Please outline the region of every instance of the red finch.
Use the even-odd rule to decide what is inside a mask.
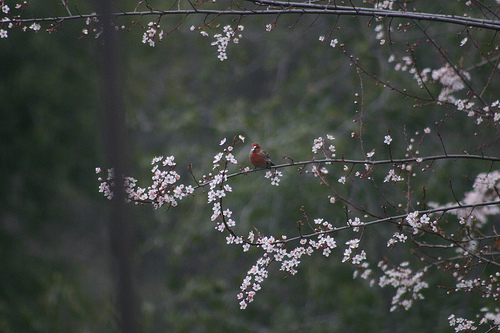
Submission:
[[[264,168],[268,168],[275,165],[271,160],[268,152],[262,149],[259,143],[253,143],[251,149],[249,156],[250,161],[255,167]]]

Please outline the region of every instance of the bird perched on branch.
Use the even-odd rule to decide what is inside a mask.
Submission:
[[[266,151],[262,149],[259,143],[253,143],[251,149],[249,156],[250,161],[255,167],[262,168],[270,168],[270,166],[274,166],[275,164],[271,161],[270,156],[270,154]]]

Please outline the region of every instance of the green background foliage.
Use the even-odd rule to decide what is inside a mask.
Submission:
[[[444,63],[416,29],[406,34],[394,33],[394,46],[379,47],[370,18],[342,17],[282,16],[271,33],[264,30],[272,17],[248,17],[239,23],[245,26],[239,44],[229,44],[227,61],[218,61],[212,37],[204,37],[188,28],[202,26],[202,17],[192,16],[154,48],[141,44],[143,28],[154,17],[145,17],[130,31],[122,31],[126,95],[127,119],[135,177],[146,186],[152,157],[156,155],[175,155],[183,182],[189,183],[188,163],[198,177],[209,172],[221,138],[242,135],[248,139],[236,147],[235,155],[245,167],[250,144],[257,140],[270,152],[275,163],[284,163],[283,155],[297,161],[310,159],[313,139],[329,133],[336,137],[337,157],[364,158],[359,139],[351,138],[351,132],[360,132],[356,101],[363,102],[364,153],[376,148],[376,157],[390,157],[382,138],[389,132],[393,138],[392,157],[404,157],[408,138],[419,140],[424,128],[446,119],[438,127],[449,153],[464,149],[472,153],[483,142],[488,142],[492,129],[485,128],[476,136],[470,135],[476,130],[465,115],[444,116],[453,109],[447,106],[412,107],[415,102],[376,83],[350,65],[348,56],[360,57],[362,68],[384,81],[391,80],[398,89],[409,88],[422,94],[408,73],[396,72],[387,61],[392,52],[406,55],[405,41],[420,43],[415,56],[420,67],[440,68]],[[106,168],[101,139],[97,46],[100,40],[90,35],[80,39],[84,21],[65,22],[55,33],[9,30],[9,38],[0,40],[0,168],[1,172],[0,209],[0,331],[74,332],[115,330],[114,294],[108,240],[108,201],[98,193],[95,166]],[[352,280],[352,266],[340,263],[344,243],[350,235],[337,235],[339,246],[327,259],[318,253],[304,259],[297,275],[288,278],[274,266],[253,303],[242,312],[236,298],[241,281],[260,254],[255,248],[245,255],[238,246],[225,246],[225,236],[216,231],[210,220],[211,211],[201,190],[167,212],[141,206],[132,209],[138,247],[134,259],[137,266],[137,280],[146,331],[208,332],[212,331],[335,332],[398,332],[449,331],[446,318],[451,312],[466,315],[477,306],[466,297],[448,296],[454,301],[442,302],[445,292],[430,292],[409,311],[388,312],[394,290],[371,288],[363,280]],[[234,213],[238,231],[245,235],[254,227],[267,234],[296,234],[297,221],[304,221],[301,206],[311,218],[322,217],[335,225],[345,225],[344,205],[328,203],[329,192],[312,176],[288,167],[278,188],[270,185],[260,172],[231,180],[234,191],[227,203]],[[414,181],[424,185],[437,202],[454,200],[446,186],[451,178],[458,193],[468,190],[476,173],[489,169],[487,164],[441,162],[434,172]],[[374,265],[381,256],[411,257],[404,247],[392,252],[385,248],[385,238],[396,230],[390,226],[378,226],[366,232],[363,245]],[[373,189],[349,182],[338,190],[353,201],[361,201],[373,210],[383,202]],[[461,27],[428,24],[444,48],[457,49]],[[65,15],[60,2],[51,2],[39,7],[31,2],[27,14],[37,16]],[[442,153],[441,141],[435,134],[423,140],[421,155]],[[340,41],[335,49],[317,40],[320,35],[328,36],[335,24],[341,27],[330,36]],[[334,185],[344,173],[342,164],[330,167],[329,181]],[[182,17],[162,17],[161,26],[166,31],[176,26]],[[392,191],[395,200],[404,196],[404,186],[382,185]],[[231,17],[221,17],[216,23],[237,25]],[[132,26],[129,18],[118,18],[117,25]],[[484,98],[494,97],[495,85],[491,85]],[[456,140],[457,127],[469,134]],[[388,170],[382,168],[374,172],[382,179]],[[494,153],[497,145],[492,144],[482,150]],[[211,36],[222,29],[204,28]],[[434,94],[439,94],[440,85],[430,85]],[[450,52],[452,59],[461,57],[460,52]],[[467,62],[476,62],[471,50]],[[447,284],[435,278],[434,284]],[[79,7],[84,13],[85,1]],[[346,54],[340,48],[345,42]]]

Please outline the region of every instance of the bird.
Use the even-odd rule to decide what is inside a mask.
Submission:
[[[269,167],[276,165],[271,161],[270,156],[270,154],[266,151],[262,149],[259,143],[253,143],[251,147],[251,150],[249,156],[250,162],[257,168],[271,168]]]

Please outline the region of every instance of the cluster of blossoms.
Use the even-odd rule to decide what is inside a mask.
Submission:
[[[175,165],[174,156],[164,157],[155,157],[152,161],[152,184],[146,188],[136,186],[137,180],[131,177],[123,177],[125,193],[127,194],[127,202],[134,202],[137,204],[151,203],[157,209],[165,205],[170,207],[174,207],[178,204],[177,200],[181,200],[187,196],[193,194],[194,188],[190,185],[186,186],[183,184],[176,184],[180,177],[174,169]],[[99,187],[99,192],[103,193],[105,197],[111,200],[114,195],[113,188],[115,185],[115,178],[114,169],[109,169],[105,180],[100,175],[98,179],[101,183]],[[99,174],[102,172],[101,168],[96,168],[96,173]]]
[[[485,106],[481,109],[476,107],[474,107],[474,103],[467,100],[459,99],[455,101],[455,105],[458,111],[466,112],[469,117],[476,117],[475,124],[479,125],[483,122],[484,118],[489,118],[493,120],[493,122],[498,123],[500,122],[500,101],[496,100],[489,105]]]
[[[492,299],[496,301],[500,300],[500,272],[495,272],[494,274],[490,274],[489,277],[481,278],[467,279],[462,275],[457,274],[459,273],[454,274],[457,280],[457,282],[454,291],[457,292],[461,291],[470,292],[480,292],[484,298],[488,298]]]
[[[310,173],[314,175],[314,177],[321,177],[322,175],[326,175],[329,173],[327,169],[324,167],[319,167],[318,165],[314,164],[311,165],[311,170],[306,171],[306,173]]]
[[[354,220],[350,219],[347,221],[347,225],[352,228],[352,229],[354,232],[358,232],[361,230],[361,226],[365,225],[364,224],[360,219],[359,217],[355,217]]]
[[[232,153],[235,146],[231,145],[226,145],[227,140],[223,139],[220,143],[221,146],[226,146],[223,151],[214,156],[213,165],[212,169],[218,171],[215,175],[211,173],[202,177],[202,184],[208,184],[209,188],[207,195],[209,204],[213,203],[211,221],[216,221],[216,230],[222,232],[227,229],[234,227],[236,223],[231,217],[233,212],[229,209],[222,211],[221,204],[221,199],[225,197],[228,192],[232,192],[232,187],[227,182],[228,165],[238,165],[238,161]],[[229,237],[227,240],[228,244],[236,243],[238,244],[242,242],[240,238]],[[239,135],[239,140],[244,143],[245,137]]]
[[[244,309],[253,301],[257,291],[261,290],[261,284],[264,279],[268,277],[268,267],[273,261],[281,263],[280,270],[290,275],[294,275],[298,272],[297,268],[301,261],[302,256],[306,255],[311,256],[315,250],[322,250],[323,255],[328,257],[333,249],[338,247],[333,237],[322,232],[317,235],[317,239],[308,238],[310,239],[303,238],[299,240],[299,245],[291,250],[287,249],[287,237],[283,236],[279,239],[272,236],[261,236],[254,242],[255,235],[251,231],[247,240],[254,245],[262,248],[265,252],[256,262],[247,273],[240,288],[241,292],[236,296],[240,301],[240,308]],[[319,225],[321,229],[326,228],[330,230],[333,228],[328,222],[316,218],[315,223]]]
[[[492,298],[497,302],[500,297],[500,288],[498,284],[500,277],[500,272],[496,272],[495,274],[491,275],[489,283],[480,279],[466,280],[462,280],[457,283],[456,291],[462,290],[469,291],[481,290],[483,297]],[[464,318],[457,317],[452,313],[448,318],[450,326],[455,327],[455,332],[468,331],[472,331],[477,329],[473,320],[468,320]],[[500,308],[497,307],[491,311],[486,306],[480,310],[484,313],[479,323],[479,325],[489,324],[498,328],[500,325]]]
[[[429,206],[438,209],[446,209],[448,213],[457,216],[459,224],[465,226],[467,233],[463,235],[460,242],[455,243],[458,245],[456,250],[461,256],[470,258],[469,264],[477,258],[480,262],[487,259],[489,251],[487,247],[479,247],[480,243],[479,240],[484,236],[478,229],[483,227],[488,221],[488,216],[498,216],[500,212],[498,205],[473,206],[483,204],[489,202],[498,202],[498,190],[500,183],[500,172],[497,170],[486,173],[482,173],[477,176],[474,182],[472,191],[465,193],[465,198],[459,202],[452,202],[445,205],[439,205],[435,203],[429,203]],[[464,271],[462,275],[458,272],[464,268],[456,262],[452,267],[456,270],[453,274],[457,281],[453,291],[458,292],[462,291],[467,292],[477,292],[481,294],[483,298],[489,298],[497,302],[500,298],[500,272],[496,272],[485,278],[477,277],[470,279],[465,277],[469,270]],[[456,332],[467,331],[472,331],[478,329],[474,325],[474,321],[456,317],[453,313],[448,319],[450,326],[454,327]],[[498,307],[494,312],[490,312],[486,307],[481,310],[485,313],[479,324],[491,324],[496,326],[500,325],[500,316]],[[455,207],[458,205],[463,206],[469,206],[469,207],[457,208],[450,210],[449,207]],[[412,215],[413,224],[417,221]]]
[[[255,246],[261,247],[264,253],[249,270],[240,287],[241,291],[237,296],[240,301],[240,308],[244,309],[253,301],[256,294],[261,288],[261,284],[264,279],[268,277],[268,266],[273,262],[281,263],[280,270],[290,275],[294,275],[298,272],[297,268],[301,262],[301,258],[305,255],[310,256],[316,251],[322,251],[322,256],[329,257],[333,249],[337,248],[337,241],[330,235],[337,230],[331,223],[321,218],[316,218],[314,221],[314,233],[306,236],[289,240],[284,234],[280,239],[273,236],[259,236],[257,241],[253,232],[249,233],[246,246],[244,248],[248,249],[250,243]],[[364,270],[362,277],[366,279],[370,275],[371,270],[367,269],[366,254],[364,250],[358,253],[355,253],[359,247],[360,239],[355,238],[345,243],[347,247],[344,251],[344,257],[342,262],[349,262],[354,265],[358,266]],[[348,225],[358,233],[364,224],[358,218],[348,221]],[[298,239],[299,244],[290,250],[288,248],[292,242],[296,242]]]
[[[382,261],[378,265],[384,273],[380,278],[378,284],[382,288],[388,285],[396,288],[396,295],[393,296],[392,303],[391,312],[395,311],[398,307],[403,307],[406,311],[412,306],[413,300],[424,299],[424,295],[420,291],[429,287],[427,283],[421,280],[426,271],[425,269],[414,273],[409,267],[409,262],[404,262],[394,268],[390,268],[387,264]]]
[[[330,255],[332,249],[337,247],[335,240],[329,234],[323,233],[318,234],[318,241],[310,240],[310,244],[316,249],[323,249],[322,254],[327,257]],[[315,218],[314,222],[316,226],[315,231],[318,232],[326,232],[334,230],[333,226],[329,222],[325,221],[321,218]],[[305,241],[304,239],[300,241],[305,245]]]
[[[335,155],[336,149],[334,145],[327,143],[325,139],[323,137],[319,137],[316,139],[314,139],[312,148],[312,152],[315,154],[323,153],[324,157],[327,158],[333,158],[337,155]],[[333,135],[328,134],[327,135],[327,140],[332,141],[336,139],[332,136]]]
[[[470,74],[466,71],[454,68],[447,62],[443,67],[433,70],[428,67],[418,72],[413,60],[410,56],[402,56],[396,63],[394,70],[411,73],[418,84],[422,89],[425,82],[433,82],[441,84],[442,86],[438,99],[441,102],[447,102],[454,103],[459,111],[466,112],[469,117],[476,117],[475,123],[478,125],[482,123],[485,117],[491,118],[495,122],[500,122],[500,110],[499,112],[500,101],[497,100],[481,108],[474,107],[474,103],[469,100],[455,98],[453,94],[464,89],[465,85],[464,80],[471,80]],[[382,25],[378,25],[375,30],[378,32],[377,37],[379,39],[383,37]],[[387,61],[390,63],[394,62],[397,58],[392,54]],[[467,41],[467,37],[462,42],[461,46]]]
[[[99,193],[103,193],[104,196],[110,200],[113,198],[114,194],[113,190],[112,192],[112,188],[114,185],[114,169],[108,169],[107,172],[107,176],[105,181],[100,175],[97,180],[101,182],[99,188]],[[100,174],[103,170],[99,167],[98,166],[95,170],[97,174]]]
[[[236,31],[229,25],[225,25],[223,29],[223,34],[218,33],[213,36],[215,41],[210,44],[213,46],[217,46],[217,50],[219,61],[223,61],[227,59],[227,55],[226,51],[228,46],[231,41],[235,44],[238,44],[240,39],[242,38],[242,33],[236,33],[244,30],[244,26],[240,25],[237,27]],[[209,36],[206,32],[202,31],[201,34],[204,36]],[[191,30],[194,30],[192,26]]]
[[[377,24],[379,25],[375,26],[375,32],[377,33],[375,37],[378,41],[379,40],[380,45],[384,45],[386,43],[385,34],[384,25],[382,24]],[[388,28],[391,30],[392,30],[392,28]]]
[[[484,284],[482,279],[478,278],[474,278],[476,279],[469,280],[461,279],[456,285],[456,287],[455,291],[462,291],[460,290],[469,291],[474,291],[475,289],[479,289]]]
[[[37,33],[42,30],[42,25],[35,21],[28,25],[21,25],[24,20],[21,16],[29,6],[29,1],[23,1],[14,5],[14,10],[7,4],[5,0],[0,0],[0,14],[7,16],[0,17],[0,39],[8,38],[8,30],[4,29],[5,27],[11,29],[18,26],[22,32],[31,31]],[[59,26],[59,20],[52,22],[54,23],[49,23],[45,29],[46,32],[51,33],[56,32]],[[102,33],[102,29],[83,29],[82,34],[87,35],[91,31],[97,32],[96,35],[96,39]],[[92,13],[89,15],[94,17],[87,20],[87,25],[89,25],[88,21],[98,22],[96,13]],[[70,16],[72,15],[68,6],[67,1],[62,1]],[[42,19],[38,22],[47,21],[46,19]],[[32,21],[30,18],[28,22]]]
[[[234,165],[238,164],[238,162],[235,157],[232,153],[233,149],[233,145],[232,147],[231,145],[224,149],[224,152],[221,152],[214,156],[213,165],[213,170],[218,169],[221,167],[220,163],[222,160],[225,162],[224,166],[224,170],[227,165],[227,163],[236,164]],[[227,139],[225,139],[221,141],[221,145],[225,144],[226,140]],[[245,139],[242,136],[243,140]]]
[[[322,154],[325,159],[332,159],[336,157],[336,150],[335,146],[327,141],[332,141],[336,139],[330,134],[327,134],[325,140],[323,137],[319,137],[313,140],[312,151],[315,154]],[[324,167],[320,167],[315,164],[311,164],[311,170],[306,171],[306,173],[310,173],[317,177],[321,177],[328,174],[328,170]],[[324,163],[328,165],[332,163],[328,161]],[[345,176],[342,182],[345,183]]]
[[[477,175],[473,185],[473,190],[465,193],[464,200],[460,201],[460,205],[473,205],[498,200],[498,190],[500,186],[500,170],[495,170],[490,172]],[[480,207],[474,207],[455,209],[448,212],[449,213],[457,216],[460,224],[464,224],[468,227],[476,226],[478,228],[483,226],[487,221],[489,216],[494,216],[500,214],[500,206],[496,205],[487,205]],[[436,203],[430,202],[428,206],[438,209],[456,206],[457,202],[452,202],[442,205]]]
[[[350,177],[353,176],[365,179],[371,179],[371,176],[374,170],[374,164],[370,163],[374,158],[377,150],[373,149],[366,153],[366,163],[364,163],[364,171],[359,170],[354,172],[354,165],[350,167],[348,165],[344,165],[343,169],[346,173],[338,178],[338,183],[345,185],[348,179],[354,180]],[[383,182],[400,182],[404,180],[403,173],[405,173],[411,176],[416,176],[416,173],[412,171],[414,167],[422,162],[422,158],[416,158],[414,163],[393,164],[394,168],[389,170],[386,176],[384,177]],[[323,137],[319,137],[313,140],[312,151],[315,154],[322,154],[327,159],[331,159],[335,158],[335,146],[330,144]],[[415,138],[408,138],[407,154],[404,155],[406,158],[413,157],[419,155],[419,150],[415,150],[416,142]],[[311,170],[306,171],[306,173],[311,173],[316,177],[321,177],[328,174],[329,172],[325,167],[321,167],[314,163],[311,166]],[[383,140],[384,144],[390,145],[394,139],[390,135],[386,135]],[[432,131],[428,128],[424,128],[421,140],[423,139],[424,135],[428,134]],[[326,135],[328,140],[334,140],[335,138],[330,135]],[[329,161],[320,161],[327,165],[333,163]],[[420,135],[420,132],[416,131],[414,135]],[[420,145],[421,141],[418,144],[417,149]],[[353,137],[355,137],[355,133],[353,133]]]
[[[395,1],[396,0],[384,0],[382,1],[375,1],[374,6],[375,9],[388,10],[393,10],[393,5]]]
[[[280,178],[281,176],[282,178],[282,174],[280,171],[276,170],[272,171],[270,170],[266,172],[265,177],[271,180],[271,185],[279,186]]]
[[[162,41],[164,34],[163,30],[160,30],[160,24],[155,22],[151,22],[149,23],[148,24],[148,29],[144,32],[143,36],[142,41],[143,44],[149,43],[149,46],[154,47],[156,42]]]
[[[448,317],[449,325],[455,329],[455,332],[460,332],[464,331],[468,332],[477,330],[477,326],[474,326],[474,321],[465,319],[460,317],[457,317],[453,314]]]
[[[99,23],[99,19],[95,16],[93,17],[88,17],[86,20],[86,24],[87,28],[83,29],[82,32],[83,35],[88,35],[90,32],[95,33],[95,37],[98,38],[102,32],[102,27],[97,23]],[[91,15],[96,15],[96,13],[92,13]]]
[[[232,187],[228,184],[224,184],[227,180],[227,170],[221,170],[219,174],[215,175],[209,184],[208,199],[209,204],[213,202],[213,208],[212,206],[213,213],[211,217],[211,221],[217,221],[216,230],[223,232],[226,228],[235,227],[235,222],[231,218],[232,212],[229,210],[222,212],[220,200],[226,196],[226,192],[232,192]],[[220,222],[221,217],[224,221]],[[228,221],[225,221],[225,218],[228,218]]]
[[[383,181],[384,183],[389,182],[394,182],[394,183],[403,181],[406,179],[401,174],[406,173],[408,177],[417,175],[413,171],[414,167],[420,165],[424,159],[420,158],[416,158],[414,163],[410,163],[394,164],[392,169],[389,170]],[[418,149],[423,139],[423,137],[431,132],[430,128],[426,127],[423,131],[422,137],[420,142],[416,148],[415,145],[416,141],[414,137],[410,138],[406,149],[407,151],[404,157],[417,157],[420,153]],[[390,145],[393,140],[389,134],[384,137],[384,144]],[[420,132],[416,131],[414,135],[420,135]],[[421,170],[425,172],[425,169]]]
[[[388,240],[387,244],[387,248],[393,246],[396,242],[405,243],[407,239],[407,236],[404,234],[399,232],[395,232],[392,237]]]
[[[497,326],[497,328],[500,324],[500,308],[496,307],[493,311],[491,311],[487,308],[482,308],[481,311],[485,313],[482,318],[480,322],[480,324],[492,323],[492,324]]]
[[[337,247],[336,240],[329,234],[337,229],[329,223],[318,217],[314,222],[316,226],[315,233],[299,239],[299,245],[291,250],[286,249],[290,245],[285,235],[280,238],[262,236],[254,243],[255,235],[251,231],[247,241],[262,248],[265,252],[249,270],[241,286],[241,292],[236,296],[240,301],[240,308],[244,309],[253,301],[256,294],[261,288],[261,284],[268,275],[268,267],[273,261],[281,263],[280,269],[290,275],[295,275],[303,255],[311,256],[316,250],[322,250],[322,255],[326,257],[330,256],[332,250]],[[400,306],[407,310],[412,306],[414,300],[423,299],[422,290],[428,288],[428,284],[422,280],[425,269],[415,273],[408,267],[410,263],[404,262],[396,268],[392,268],[380,261],[379,266],[383,274],[378,280],[378,286],[383,287],[390,285],[396,289],[396,293],[393,297],[391,311],[395,311]],[[359,268],[354,274],[356,278],[358,271],[363,271],[361,278],[366,279],[373,274],[366,261],[366,254],[364,250],[356,253],[360,243],[360,238],[355,238],[345,242],[347,246],[344,251],[342,262],[349,262]],[[347,223],[356,233],[365,225],[358,217],[353,220],[349,219]],[[371,279],[371,285],[375,284],[375,279]],[[313,238],[315,234],[317,238]]]
[[[29,30],[30,29],[34,31],[37,32],[41,29],[41,25],[37,23],[33,23],[29,26]],[[27,30],[26,27],[25,27],[23,31],[26,31]]]
[[[8,14],[10,10],[10,7],[2,2],[1,4],[0,2],[1,7],[0,7],[3,13]],[[0,29],[0,38],[7,38],[8,36],[8,32],[6,30],[2,29]],[[6,18],[7,20],[9,19],[7,18]]]
[[[356,238],[346,242],[346,245],[348,245],[348,249],[347,247],[344,252],[344,256],[342,260],[342,262],[344,262],[348,261],[355,265],[359,265],[360,264],[365,260],[366,260],[366,253],[363,249],[359,254],[354,254],[353,251],[357,251],[356,250],[359,246],[359,242],[360,240]]]
[[[4,0],[0,0],[0,8],[2,13],[7,15],[7,14],[11,13],[11,9],[7,4],[6,5]],[[10,29],[14,27],[14,25],[9,17],[5,17],[1,18],[0,23],[8,23],[7,27]],[[16,4],[15,7],[16,10],[22,9],[27,7],[28,5],[28,1],[25,1],[21,4]],[[36,23],[30,24],[32,25],[28,28],[34,31],[39,31],[41,27],[40,24]],[[8,38],[8,31],[3,29],[0,29],[0,38]],[[26,26],[21,29],[23,31],[27,31],[28,29]]]
[[[269,274],[267,268],[273,259],[266,253],[261,257],[257,261],[247,273],[247,275],[244,279],[240,288],[243,291],[237,294],[237,298],[240,299],[240,309],[245,309],[249,303],[253,302],[255,296],[257,291],[261,290],[261,284],[268,275]]]
[[[461,70],[457,70],[447,63],[441,68],[433,70],[429,68],[426,68],[418,72],[412,58],[409,56],[403,56],[396,64],[394,68],[397,71],[401,71],[411,73],[419,86],[422,87],[425,82],[433,82],[440,83],[442,86],[438,100],[442,102],[448,102],[455,103],[457,100],[452,94],[457,92],[465,88],[463,78],[470,80],[470,75],[468,72]],[[397,58],[392,54],[387,61],[390,63],[394,62]]]
[[[403,179],[405,178],[401,177],[400,172],[398,174],[394,169],[390,169],[387,175],[384,179],[384,182],[397,182],[405,180]]]
[[[28,27],[29,26],[25,26],[20,30],[24,32],[32,29],[35,33],[36,32],[40,31],[41,27],[42,26],[38,23],[34,22]],[[6,38],[8,37],[8,33],[6,30],[2,29],[0,29],[0,38]],[[10,24],[9,25],[10,27]]]
[[[443,87],[440,94],[438,98],[439,101],[447,101],[453,103],[457,100],[450,94],[452,94],[465,88],[465,86],[462,77],[457,73],[455,69],[451,67],[447,62],[444,67],[432,71],[432,79],[437,82],[442,83]],[[470,80],[470,74],[464,71],[460,71],[460,74],[468,80]]]
[[[413,234],[417,234],[423,230],[425,228],[432,230],[432,232],[437,233],[438,231],[436,224],[437,226],[437,220],[431,221],[430,217],[426,214],[424,214],[419,218],[418,214],[419,216],[418,210],[414,212],[410,213],[406,216],[405,220],[412,229],[413,227]]]

